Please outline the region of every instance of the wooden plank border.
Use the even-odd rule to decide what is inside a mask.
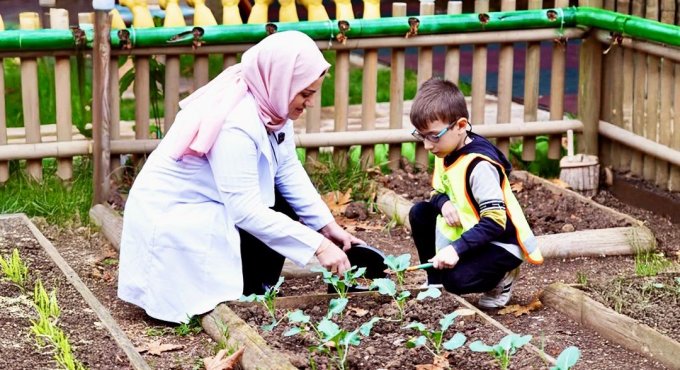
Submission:
[[[543,303],[568,316],[575,321],[594,330],[603,337],[616,343],[629,350],[636,352],[660,362],[673,369],[680,369],[680,343],[664,335],[644,324],[625,315],[620,314],[589,297],[585,292],[558,282],[550,285],[544,290],[541,298]]]

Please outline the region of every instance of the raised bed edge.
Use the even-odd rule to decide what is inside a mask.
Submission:
[[[680,343],[669,337],[662,334],[650,327],[628,316],[620,314],[588,296],[585,292],[562,283],[556,282],[544,289],[541,298],[544,303],[568,316],[575,321],[596,331],[599,335],[624,347],[660,362],[672,369],[680,369]]]
[[[97,316],[117,344],[125,353],[133,368],[139,370],[151,370],[151,368],[137,351],[132,343],[104,306],[97,299],[82,281],[78,275],[68,264],[53,245],[30,220],[24,213],[14,214],[0,215],[0,219],[18,218],[29,228],[33,235],[41,246],[63,273],[68,281],[73,285]]]

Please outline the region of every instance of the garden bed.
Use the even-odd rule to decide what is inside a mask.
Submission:
[[[142,351],[143,358],[155,369],[187,369],[202,368],[202,359],[214,355],[220,347],[210,336],[195,327],[184,327],[157,321],[146,316],[142,310],[119,300],[116,295],[117,273],[117,253],[100,233],[84,227],[59,227],[47,224],[39,219],[33,219],[36,224],[95,295],[108,309],[135,346]],[[574,345],[580,348],[583,354],[576,369],[663,369],[662,365],[615,345],[553,309],[545,307],[518,317],[495,310],[487,313],[493,318],[516,333],[533,335],[533,344],[555,358],[567,346]],[[549,259],[541,266],[526,266],[518,283],[511,304],[529,304],[542,288],[555,281],[576,283],[584,276],[591,282],[610,280],[616,275],[629,276],[634,275],[634,261],[632,257],[613,257],[603,258],[583,258]],[[539,215],[533,222],[545,225],[546,232],[560,232],[566,223],[571,223],[575,230],[586,230],[595,225],[603,227],[616,227],[633,224],[623,218],[609,217],[598,213],[601,209],[566,196],[529,187],[524,184],[524,188],[518,194],[526,193],[526,201],[523,205],[528,213]],[[393,218],[370,212],[366,220],[338,216],[338,222],[364,240],[389,254],[411,253],[413,263],[418,260],[407,229],[395,224]],[[620,208],[644,221],[655,233],[663,250],[679,250],[680,230],[653,214]],[[283,287],[284,300],[296,295],[321,294],[327,291],[326,285],[316,277],[286,278]],[[418,271],[408,275],[407,284],[409,288],[417,288],[424,280],[424,271]],[[412,177],[406,182],[418,187],[429,186],[429,174],[410,174],[423,180],[417,183]],[[553,219],[549,212],[550,208],[566,210],[552,214],[565,215],[563,219]],[[601,192],[595,199],[605,198],[610,206],[617,201]],[[128,364],[119,365],[113,361],[104,368],[130,368]],[[478,295],[464,296],[475,304]],[[306,349],[297,356],[306,361]],[[533,207],[543,207],[541,212],[532,212]],[[164,349],[151,354],[148,348]],[[20,365],[10,368],[33,368]],[[475,357],[485,357],[475,353]]]
[[[57,263],[44,248],[52,248],[50,244],[45,247],[40,239],[41,235],[35,235],[25,217],[19,215],[12,217],[0,216],[0,255],[6,261],[16,248],[20,259],[27,267],[27,276],[22,283],[12,283],[6,278],[0,279],[0,362],[0,368],[11,369],[44,369],[57,367],[55,356],[60,355],[65,363],[73,363],[69,359],[79,362],[85,367],[94,369],[113,368],[145,368],[144,361],[131,363],[123,350],[117,345],[117,339],[125,342],[126,338],[115,337],[118,333],[108,331],[108,323],[97,315],[98,306],[89,304],[76,287],[60,268]],[[54,290],[59,313],[52,316],[53,330],[59,330],[66,335],[70,346],[70,351],[59,351],[50,344],[50,339],[43,335],[37,336],[32,330],[33,324],[39,321],[38,311],[34,304],[34,286],[39,279],[47,292]]]

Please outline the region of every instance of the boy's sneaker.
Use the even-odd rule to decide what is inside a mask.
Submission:
[[[489,308],[487,309],[504,307],[510,300],[512,293],[514,281],[519,277],[520,270],[519,266],[511,271],[507,272],[495,288],[483,294],[478,301],[478,306],[484,308]]]

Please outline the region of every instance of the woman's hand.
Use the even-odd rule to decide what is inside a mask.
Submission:
[[[449,226],[461,226],[460,219],[456,208],[450,200],[445,202],[441,209],[441,213],[444,218]]]
[[[332,273],[338,275],[342,274],[351,267],[350,263],[345,253],[341,249],[328,239],[324,238],[321,244],[315,253],[316,256],[322,266]]]
[[[443,248],[432,258],[429,261],[433,263],[433,267],[437,269],[452,268],[456,265],[459,260],[459,256],[455,249],[450,245],[444,248]]]
[[[321,234],[334,243],[339,246],[345,251],[349,250],[352,244],[366,244],[364,241],[352,235],[341,227],[334,221],[333,221],[322,228],[320,231]]]

